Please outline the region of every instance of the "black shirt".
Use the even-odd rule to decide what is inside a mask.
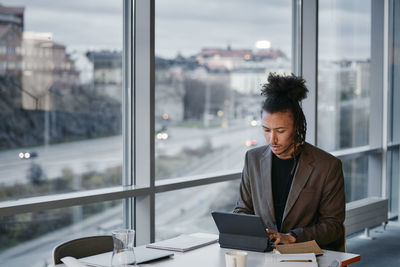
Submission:
[[[272,166],[272,187],[275,215],[277,227],[280,233],[281,229],[282,219],[286,203],[293,179],[293,175],[291,173],[294,167],[294,158],[286,159],[280,159],[273,153]],[[300,153],[296,158],[296,166],[299,159]]]

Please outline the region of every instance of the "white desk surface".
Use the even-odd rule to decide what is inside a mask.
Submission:
[[[189,266],[194,267],[218,267],[225,266],[225,252],[232,250],[229,249],[220,248],[219,243],[214,244],[186,252],[173,252],[175,256],[144,264],[140,264],[140,266],[175,267],[185,267]],[[346,263],[347,265],[360,260],[360,255],[356,254],[336,252],[334,251],[324,250],[324,255],[317,257],[318,265],[321,267],[328,267],[332,261],[336,259]],[[247,265],[249,267],[265,267],[265,259],[269,253],[265,253],[246,251],[248,252]],[[89,263],[95,256],[95,262],[101,262],[105,267],[107,263],[111,263],[111,252],[80,259],[82,260],[87,259]],[[65,264],[59,264],[54,267],[65,267]]]

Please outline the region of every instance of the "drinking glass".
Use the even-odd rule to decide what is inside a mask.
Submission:
[[[136,258],[134,252],[134,243],[135,231],[131,229],[124,229],[112,231],[112,235],[114,247],[112,256],[111,265],[113,267],[125,267],[136,266]]]

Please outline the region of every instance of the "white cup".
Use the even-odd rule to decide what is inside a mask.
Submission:
[[[248,253],[247,252],[239,251],[230,251],[225,253],[226,267],[246,267],[246,262]]]

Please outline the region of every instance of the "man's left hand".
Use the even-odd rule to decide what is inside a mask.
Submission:
[[[281,243],[282,244],[296,243],[296,238],[293,236],[289,234],[280,233],[271,229],[266,229],[270,239],[271,240],[275,239],[275,240],[272,246],[276,248],[277,245]]]

